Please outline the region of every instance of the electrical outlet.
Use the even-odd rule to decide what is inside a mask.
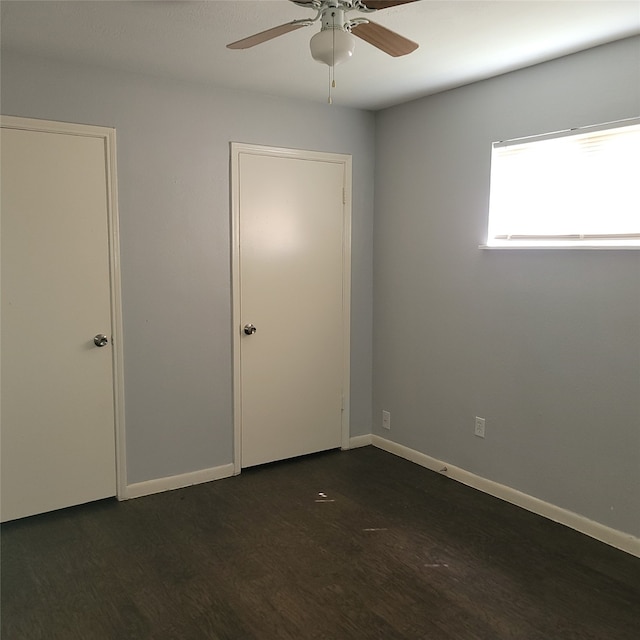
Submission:
[[[475,416],[475,435],[484,439],[485,435],[485,419],[480,417]]]
[[[390,430],[391,426],[390,421],[390,412],[388,411],[383,410],[382,413],[382,428],[389,430]]]

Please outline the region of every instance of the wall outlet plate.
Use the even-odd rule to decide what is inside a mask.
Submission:
[[[480,417],[475,416],[475,435],[484,439],[485,435],[485,419]]]
[[[382,428],[389,430],[390,430],[391,426],[390,425],[390,412],[388,411],[383,410],[382,413]]]

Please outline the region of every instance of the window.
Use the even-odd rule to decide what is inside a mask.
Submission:
[[[640,248],[640,118],[614,123],[495,143],[492,150],[489,219],[487,247],[605,247]]]

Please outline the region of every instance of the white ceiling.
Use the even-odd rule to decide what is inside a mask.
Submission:
[[[202,2],[178,0],[128,2],[113,0],[69,1],[1,1],[2,49],[196,81],[321,102],[328,101],[329,68],[312,60],[307,42],[319,27],[303,28],[247,50],[233,51],[226,48],[226,44],[291,20],[314,16],[311,10],[298,7],[287,0],[213,0]],[[640,0],[621,1],[613,0],[498,0],[488,1],[456,0],[424,0],[387,9],[372,15],[373,20],[421,44],[419,49],[406,57],[392,58],[359,39],[352,61],[337,67],[334,104],[375,110],[640,33]]]

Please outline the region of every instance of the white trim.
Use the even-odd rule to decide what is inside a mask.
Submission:
[[[107,166],[109,226],[109,251],[111,286],[112,346],[112,351],[114,378],[114,403],[116,454],[116,476],[117,498],[122,501],[127,485],[124,385],[124,356],[120,256],[120,241],[118,199],[116,163],[117,156],[116,147],[116,129],[107,129],[106,144],[108,165]]]
[[[372,444],[377,447],[469,486],[573,529],[632,555],[640,557],[640,538],[611,528],[570,511],[539,499],[502,484],[489,480],[470,472],[379,436],[372,435]]]
[[[367,435],[354,436],[349,438],[348,447],[342,447],[342,449],[352,449],[367,446],[372,444],[372,434],[365,434]]]
[[[123,334],[121,291],[118,197],[116,161],[116,133],[115,128],[2,115],[1,120],[2,127],[48,133],[54,133],[103,139],[105,146],[105,158],[107,189],[107,203],[109,254],[110,293],[112,357],[114,402],[115,461],[116,471],[116,495],[119,500],[124,499],[126,488],[126,448],[124,398]]]
[[[343,196],[344,211],[343,216],[343,292],[342,306],[343,310],[343,378],[342,391],[343,395],[341,425],[342,431],[342,447],[348,446],[350,439],[350,373],[351,351],[350,344],[351,322],[351,243],[352,221],[352,155],[329,154],[337,161],[341,161],[344,167]]]
[[[6,128],[19,129],[40,132],[57,133],[87,137],[95,137],[104,138],[115,129],[99,126],[73,123],[44,120],[15,116],[1,115],[2,128]]]
[[[241,335],[238,329],[241,321],[240,298],[240,230],[239,225],[240,183],[239,158],[241,153],[335,163],[344,165],[344,170],[343,285],[343,389],[341,431],[341,447],[345,449],[349,448],[350,414],[350,353],[351,264],[352,180],[352,156],[343,154],[284,148],[230,142],[231,221],[232,232],[231,245],[232,301],[233,372],[234,473],[238,475],[242,468],[241,445],[241,369],[240,346]]]
[[[215,467],[187,473],[135,483],[127,486],[124,499],[131,499],[163,492],[230,477],[234,474],[234,465],[231,463]]]
[[[232,229],[231,248],[232,319],[233,383],[232,391],[233,395],[233,409],[234,451],[233,457],[234,475],[241,474],[241,444],[242,440],[241,423],[241,379],[240,336],[237,329],[239,325],[241,316],[240,297],[240,235],[239,212],[240,192],[239,175],[240,171],[239,164],[239,150],[235,144],[231,142],[231,163],[230,170],[231,192],[231,225]]]

